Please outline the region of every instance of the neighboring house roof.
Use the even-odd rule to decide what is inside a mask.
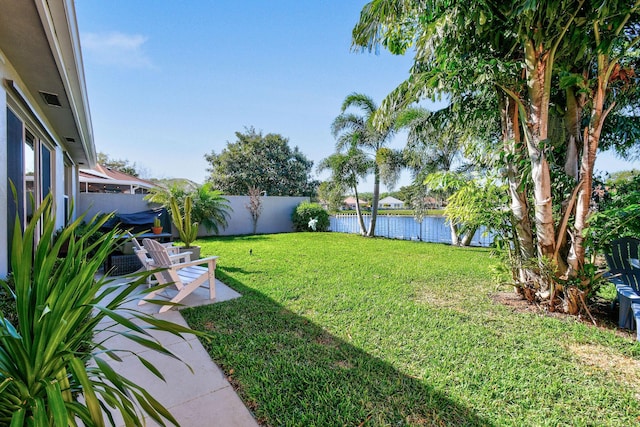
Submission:
[[[393,197],[389,196],[388,196],[384,198],[380,200],[379,199],[379,204],[398,205],[404,205],[404,203],[403,201]]]
[[[86,167],[94,167],[96,160],[96,154],[84,75],[78,30],[73,2],[37,0],[26,1],[0,0],[0,52],[8,58],[20,78],[20,82],[5,79],[4,85],[23,104],[22,108],[29,114],[44,118],[42,131],[51,135],[53,141],[59,141],[75,162]],[[31,111],[29,105],[33,105],[38,111]]]
[[[356,198],[352,196],[351,196],[344,199],[343,203],[347,205],[355,205],[356,203]],[[359,202],[360,205],[366,205],[367,203],[367,202],[360,199]]]
[[[429,204],[435,205],[439,202],[433,197],[432,197],[428,196],[430,197],[425,197],[424,201]]]
[[[149,189],[157,186],[153,182],[138,178],[102,165],[96,165],[95,169],[80,169],[79,173],[80,183],[99,184],[104,185],[129,187],[134,190],[140,188]]]

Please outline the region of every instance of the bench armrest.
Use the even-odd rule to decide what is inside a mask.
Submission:
[[[216,256],[210,256],[212,257],[202,258],[197,260],[193,260],[188,262],[180,263],[172,265],[171,268],[177,269],[181,269],[186,267],[195,266],[207,263],[215,265],[216,260],[220,257]]]

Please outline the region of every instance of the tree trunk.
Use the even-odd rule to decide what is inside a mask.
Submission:
[[[452,223],[454,222],[449,222],[450,229],[451,235],[451,244],[454,246],[458,246],[460,245],[460,241],[456,224]]]
[[[542,45],[535,46],[531,40],[525,46],[526,66],[526,75],[528,84],[529,106],[527,113],[527,122],[524,130],[527,147],[531,164],[531,174],[533,185],[535,219],[538,250],[539,256],[547,258],[554,262],[556,240],[552,206],[552,199],[550,169],[545,153],[545,146],[548,142],[548,134],[551,69],[552,63],[550,55]]]
[[[576,96],[573,88],[569,88],[565,91],[567,100],[567,104],[565,117],[565,121],[568,134],[567,146],[565,164],[564,168],[567,175],[572,177],[577,184],[579,177],[579,152],[578,148],[582,142],[581,126],[582,108],[582,103]]]
[[[372,207],[371,220],[369,229],[367,235],[369,237],[375,237],[375,231],[377,215],[380,187],[380,171],[377,163],[374,167],[374,185]]]
[[[590,204],[592,189],[593,170],[603,124],[609,110],[605,111],[604,106],[610,73],[609,58],[601,54],[598,58],[598,83],[593,93],[591,118],[587,127],[580,167],[581,183],[577,198],[573,240],[567,260],[570,267],[570,274],[574,275],[584,267],[585,255],[584,238],[583,234],[590,211]]]
[[[521,139],[517,104],[515,100],[499,92],[498,97],[501,115],[502,135],[505,153],[508,153],[506,174],[508,183],[508,191],[511,201],[510,205],[516,237],[516,251],[518,258],[516,262],[517,276],[521,282],[527,281],[527,276],[522,265],[535,256],[534,244],[529,213],[528,201],[526,192],[522,187],[520,178],[522,174],[518,167],[519,161],[526,156]]]
[[[356,211],[359,223],[360,229],[360,234],[364,236],[366,233],[366,226],[365,226],[361,210],[359,203],[359,196],[357,188],[357,184],[353,187],[354,191],[356,200]]]
[[[460,241],[460,246],[470,246],[471,243],[474,235],[477,230],[477,227],[473,227],[475,228],[470,229],[465,233]]]

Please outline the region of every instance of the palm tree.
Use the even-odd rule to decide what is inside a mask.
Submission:
[[[400,113],[396,121],[396,128],[408,130],[407,143],[404,153],[407,164],[414,173],[414,177],[423,180],[426,175],[438,171],[450,171],[456,160],[461,160],[462,141],[461,134],[456,128],[457,122],[451,113],[451,106],[435,112],[422,108],[409,108]]]
[[[217,235],[222,227],[222,229],[226,228],[228,224],[227,220],[230,216],[229,210],[232,210],[227,199],[223,195],[222,191],[213,190],[211,183],[206,183],[198,187],[192,194],[193,201],[193,210],[192,214],[194,221],[198,222],[205,227],[208,231],[212,231]]]
[[[374,176],[374,183],[371,222],[366,235],[370,237],[375,235],[375,230],[381,179],[389,186],[395,184],[401,164],[398,160],[401,156],[396,152],[385,147],[394,132],[393,125],[376,126],[375,120],[378,107],[374,101],[367,95],[352,92],[343,102],[340,115],[332,122],[332,133],[337,139],[336,147],[338,152],[345,152],[349,153],[354,149],[358,149],[372,158],[371,171]],[[346,111],[351,108],[359,109],[364,114],[360,115]],[[393,124],[392,120],[385,121]]]
[[[364,178],[372,167],[372,162],[361,149],[353,147],[346,154],[342,153],[335,153],[321,161],[318,166],[318,171],[331,170],[331,180],[336,186],[343,187],[348,187],[354,190],[356,201],[359,201],[359,196],[357,187],[360,178]],[[359,203],[356,202],[356,210],[362,236],[366,234],[366,229]]]
[[[180,207],[184,206],[184,201],[187,196],[191,196],[193,202],[192,215],[193,221],[203,225],[209,232],[213,231],[217,235],[221,229],[227,227],[227,222],[231,208],[228,200],[224,197],[222,192],[212,189],[210,182],[203,185],[197,186],[193,191],[177,184],[168,188],[162,187],[155,187],[151,191],[144,199],[150,202],[157,203],[170,210],[170,201],[173,197]]]

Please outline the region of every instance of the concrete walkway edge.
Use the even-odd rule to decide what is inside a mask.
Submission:
[[[120,355],[122,362],[110,362],[114,370],[149,391],[159,402],[163,404],[183,427],[199,426],[254,427],[259,425],[227,380],[223,372],[211,359],[206,350],[193,334],[182,339],[166,332],[153,331],[152,335],[165,347],[181,358],[182,362],[143,347],[117,335],[107,340],[105,346],[109,348],[124,350]],[[187,306],[199,305],[224,301],[239,297],[239,294],[216,279],[216,299],[212,301],[208,299],[208,290],[202,288],[191,294],[183,303]],[[184,326],[188,326],[179,311],[172,310],[155,316]],[[149,372],[133,354],[142,356],[158,368],[165,378],[164,382]],[[136,308],[148,313],[157,313],[158,305],[145,304]],[[121,415],[115,413],[116,425],[124,426]],[[151,426],[159,425],[152,420],[145,417],[146,425]]]

